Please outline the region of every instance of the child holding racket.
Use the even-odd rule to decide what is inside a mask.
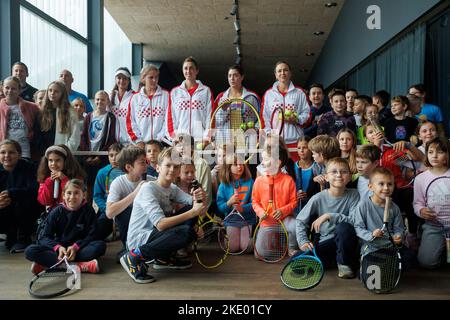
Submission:
[[[225,216],[224,224],[229,238],[229,252],[242,252],[249,249],[251,233],[249,227],[255,225],[256,221],[256,217],[252,207],[251,195],[254,181],[251,177],[250,171],[247,164],[245,164],[243,159],[235,155],[227,157],[225,163],[222,167],[219,173],[220,183],[217,195],[217,204],[220,214]],[[245,225],[240,225],[238,219],[227,219],[228,215],[233,211],[233,207],[239,212],[245,220]]]
[[[38,244],[29,246],[25,251],[25,255],[28,260],[33,261],[31,270],[35,275],[44,269],[52,266],[65,256],[67,256],[69,261],[75,261],[80,268],[82,272],[95,273],[99,273],[99,267],[97,258],[103,255],[106,250],[106,246],[104,242],[96,239],[96,215],[91,205],[87,204],[86,199],[86,188],[83,182],[77,179],[72,179],[65,184],[63,191],[63,203],[51,211],[47,219],[43,234]]]
[[[200,187],[193,191],[193,196],[188,195],[175,185],[173,183],[179,174],[182,157],[174,148],[170,147],[162,151],[159,156],[157,169],[159,173],[158,180],[144,184],[135,199],[131,216],[127,241],[129,251],[122,256],[120,260],[122,266],[136,283],[149,283],[155,281],[154,277],[148,274],[145,262],[154,260],[153,269],[186,269],[191,267],[191,262],[187,260],[180,260],[173,257],[176,251],[189,245],[197,236],[193,227],[184,223],[188,220],[197,217],[205,211],[205,193]],[[173,202],[183,203],[194,206],[189,211],[171,217]]]
[[[296,217],[296,237],[299,247],[303,251],[311,250],[314,246],[308,237],[308,233],[310,229],[316,233],[320,233],[320,240],[316,248],[316,252],[325,267],[334,265],[337,261],[338,269],[338,277],[346,279],[354,277],[353,269],[356,263],[357,237],[353,227],[350,214],[350,210],[356,207],[359,201],[359,194],[357,190],[353,189],[347,189],[346,185],[350,181],[351,177],[350,169],[347,161],[341,158],[334,158],[328,161],[326,168],[325,179],[330,185],[329,189],[324,190],[314,195]]]
[[[289,244],[289,254],[292,255],[297,251],[297,245],[295,239],[295,220],[293,212],[297,205],[297,194],[294,180],[287,174],[281,172],[281,168],[285,166],[289,157],[287,150],[274,144],[265,146],[262,154],[263,158],[263,163],[265,170],[265,174],[256,178],[252,193],[252,206],[257,216],[261,219],[259,232],[255,246],[255,251],[264,256],[265,249],[263,244],[269,242],[266,239],[271,226],[276,226],[278,221],[282,221],[288,234]],[[267,211],[271,198],[273,201],[273,208]],[[272,194],[271,194],[271,186],[273,187]]]
[[[442,255],[446,246],[445,241],[445,230],[449,231],[450,225],[450,214],[449,210],[450,204],[450,170],[449,157],[450,146],[448,140],[438,137],[427,143],[426,150],[427,159],[425,163],[430,169],[418,175],[414,182],[414,200],[413,204],[415,213],[418,217],[426,221],[422,226],[422,231],[421,240],[418,252],[418,260],[421,266],[428,268],[436,268],[440,266],[442,261]]]
[[[384,213],[386,198],[391,196],[394,190],[394,176],[390,170],[385,168],[380,167],[374,169],[370,175],[370,181],[368,186],[373,195],[367,198],[361,198],[361,200],[353,213],[354,227],[357,235],[363,243],[361,249],[362,254],[367,244],[376,238],[384,238],[387,242],[375,242],[379,245],[385,245],[389,244],[386,230],[382,230]],[[402,215],[400,209],[395,203],[391,202],[388,225],[389,230],[396,245],[401,246],[405,235],[405,228]],[[402,269],[406,271],[413,253],[407,249],[409,248],[403,247],[399,250],[402,258]]]

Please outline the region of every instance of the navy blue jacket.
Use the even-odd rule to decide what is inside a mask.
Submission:
[[[75,242],[80,248],[80,249],[96,239],[96,222],[97,218],[94,210],[91,205],[86,204],[82,205],[77,211],[71,211],[61,204],[55,208],[50,212],[46,222],[45,228],[42,236],[39,240],[39,244],[47,247],[52,250],[53,250],[55,246],[60,245],[66,248],[73,245]]]

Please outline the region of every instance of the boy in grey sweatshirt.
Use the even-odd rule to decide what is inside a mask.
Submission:
[[[320,233],[320,240],[316,248],[316,253],[322,261],[325,267],[335,265],[336,261],[338,266],[339,271],[338,276],[341,278],[354,278],[354,273],[352,269],[356,264],[357,238],[351,219],[350,210],[357,206],[359,199],[359,192],[355,189],[347,189],[346,184],[351,180],[351,173],[347,160],[340,158],[334,158],[329,160],[327,164],[325,177],[330,186],[330,188],[314,195],[307,204],[300,212],[296,218],[296,235],[299,248],[303,251],[314,248],[308,237],[308,229],[313,229],[316,233]]]

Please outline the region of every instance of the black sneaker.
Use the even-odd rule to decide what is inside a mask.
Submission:
[[[154,282],[155,278],[147,273],[147,269],[145,265],[135,257],[133,257],[130,253],[126,253],[120,258],[120,262],[122,266],[127,272],[134,281],[141,284]]]
[[[174,269],[179,270],[188,269],[192,267],[192,265],[191,261],[174,258],[172,258],[167,261],[159,259],[155,259],[153,264],[153,268],[156,269]]]
[[[20,242],[18,242],[11,246],[10,253],[20,253],[24,252],[26,248],[27,248],[29,244],[24,243]]]

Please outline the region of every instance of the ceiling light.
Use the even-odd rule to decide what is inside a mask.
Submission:
[[[237,33],[238,32],[241,30],[240,27],[240,20],[236,20],[234,23],[234,27]]]
[[[235,45],[239,45],[240,43],[240,38],[239,34],[235,36],[233,43]]]
[[[337,3],[335,2],[329,2],[325,4],[325,7],[329,8],[337,6]]]
[[[239,57],[241,54],[240,46],[238,44],[236,47],[236,52]]]
[[[314,32],[314,35],[319,36],[319,35],[323,35],[325,33],[322,31],[318,31]]]

